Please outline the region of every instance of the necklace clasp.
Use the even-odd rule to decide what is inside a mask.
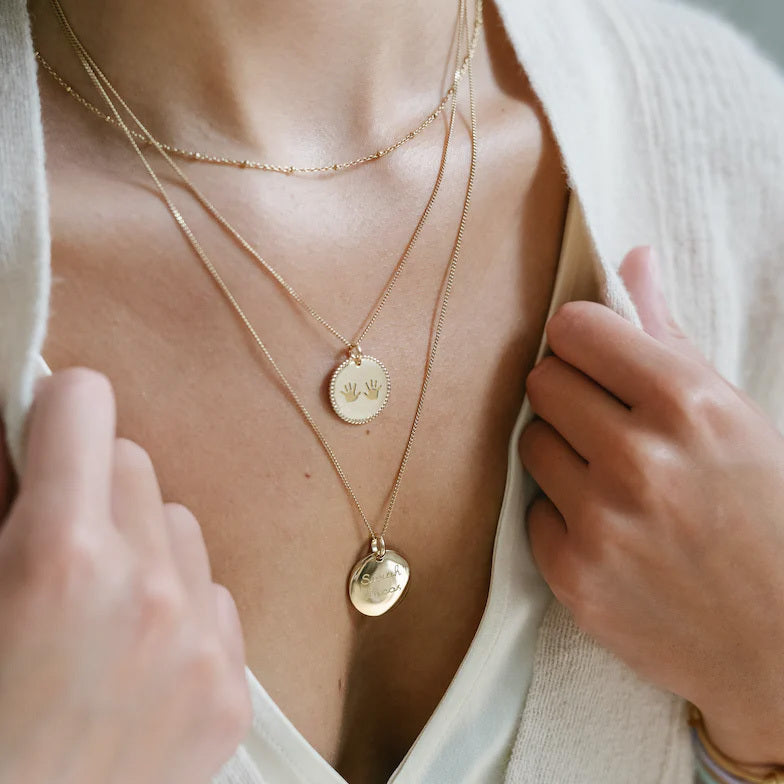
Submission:
[[[353,360],[357,366],[361,365],[362,361],[362,350],[360,344],[352,344],[349,348],[348,352],[349,358]]]

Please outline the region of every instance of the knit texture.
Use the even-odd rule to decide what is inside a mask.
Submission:
[[[45,180],[43,135],[36,81],[36,67],[30,37],[29,22],[24,3],[15,0],[0,5],[0,369],[0,397],[8,442],[16,468],[21,466],[24,419],[31,402],[36,359],[45,335],[50,283],[49,248],[49,220]]]
[[[499,3],[510,37],[549,118],[562,152],[571,185],[579,196],[607,279],[602,301],[621,313],[633,308],[616,271],[624,255],[633,245],[652,244],[660,255],[665,293],[676,320],[726,378],[748,391],[784,431],[784,188],[784,82],[776,69],[741,36],[721,22],[685,6],[649,0],[527,0],[521,3]],[[540,630],[532,682],[506,778],[507,784],[687,784],[695,776],[683,701],[644,682],[577,628],[569,612],[554,600]]]
[[[507,31],[555,132],[572,186],[581,203],[594,245],[601,301],[639,326],[639,318],[617,271],[624,254],[634,245],[653,244],[660,254],[664,289],[675,318],[725,377],[747,391],[784,431],[784,82],[774,67],[735,31],[699,12],[661,0],[497,0]],[[540,629],[533,678],[505,781],[509,784],[682,784],[692,781],[692,758],[682,701],[644,682],[577,628],[567,610],[553,600]],[[41,122],[26,12],[23,0],[5,0],[0,7],[0,399],[15,463],[21,465],[24,418],[29,407],[34,364],[45,334],[49,291],[49,242]],[[249,783],[240,755],[229,764],[233,784]]]

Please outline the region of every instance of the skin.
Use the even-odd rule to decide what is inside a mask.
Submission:
[[[505,483],[509,437],[544,326],[563,225],[567,194],[559,155],[537,103],[488,7],[486,33],[475,58],[482,155],[461,262],[423,418],[386,542],[411,562],[414,576],[403,606],[383,618],[365,619],[350,606],[345,589],[348,571],[370,549],[367,534],[322,450],[173,224],[125,142],[42,77],[55,282],[44,357],[55,371],[78,363],[100,370],[111,380],[118,400],[118,431],[150,452],[165,498],[185,504],[201,523],[214,575],[236,598],[245,635],[248,665],[296,728],[348,781],[384,781],[409,749],[448,686],[476,631],[486,601],[493,541]],[[302,179],[193,165],[189,170],[200,185],[318,310],[346,331],[355,329],[380,291],[417,222],[435,178],[445,125],[441,120],[392,156],[336,177]],[[465,191],[469,151],[468,129],[460,118],[442,190],[413,258],[363,349],[385,361],[392,375],[393,396],[383,415],[364,427],[347,426],[330,413],[325,381],[343,355],[338,344],[290,302],[186,200],[188,218],[333,445],[371,518],[377,519],[394,477],[416,405],[438,289],[442,282]],[[412,2],[406,24],[421,24],[436,40],[417,39],[412,66],[422,69],[412,88],[408,70],[376,62],[323,62],[340,73],[318,84],[358,91],[356,105],[351,95],[318,98],[319,117],[298,136],[277,137],[269,109],[258,119],[271,141],[259,148],[249,132],[203,139],[191,120],[196,91],[186,91],[163,113],[150,84],[167,91],[168,79],[146,83],[141,112],[162,136],[247,157],[306,161],[354,156],[412,127],[438,103],[451,32]],[[219,124],[240,98],[254,105],[259,72],[281,73],[296,104],[284,116],[308,116],[296,97],[313,85],[273,60],[254,61],[264,46],[254,46],[248,64],[256,69],[245,97],[215,87],[210,112]],[[100,18],[78,17],[80,5],[68,3],[73,21],[106,70],[136,78],[136,71],[114,60],[128,40],[106,41],[91,34]],[[60,70],[89,94],[44,5],[36,11],[36,38]],[[172,42],[185,71],[213,63]],[[394,56],[407,57],[412,36],[389,37],[370,20],[376,35],[396,44]],[[363,134],[363,113],[374,115],[378,88],[388,91],[376,125]],[[431,598],[443,593],[443,570],[450,570],[450,613]],[[398,718],[391,726],[386,712],[368,714],[367,704],[380,698]],[[355,50],[362,58],[390,52],[386,46]],[[127,37],[141,46],[145,32],[129,28]],[[374,79],[367,85],[354,72],[361,65]],[[439,18],[454,18],[451,0]],[[331,35],[358,35],[337,25]],[[139,52],[124,51],[129,63]]]
[[[547,338],[555,355],[542,359],[525,383],[536,418],[524,431],[519,444],[522,461],[543,490],[528,511],[529,536],[537,563],[557,597],[572,610],[578,624],[647,679],[694,702],[703,712],[710,737],[726,754],[748,765],[784,764],[784,678],[779,655],[784,646],[784,580],[780,566],[784,548],[781,512],[784,499],[784,437],[745,393],[720,376],[673,321],[658,287],[652,251],[641,247],[627,256],[621,272],[639,310],[644,333],[604,306],[588,302],[567,303],[547,322]]]
[[[206,551],[196,518],[179,504],[164,504],[149,456],[134,442],[115,437],[115,405],[108,379],[89,369],[69,369],[44,380],[39,387],[30,420],[26,466],[19,490],[0,531],[0,759],[0,780],[50,784],[206,781],[242,738],[250,717],[250,702],[244,676],[244,651],[238,615],[228,590],[212,582]],[[5,449],[0,456],[4,477],[8,469]]]
[[[123,142],[44,79],[42,84],[56,284],[45,358],[56,371],[78,362],[105,372],[116,390],[119,432],[143,444],[156,468],[164,497],[185,502],[199,520],[216,580],[227,585],[238,603],[250,668],[305,737],[349,781],[384,781],[409,748],[439,700],[468,648],[486,600],[492,545],[505,478],[507,440],[526,387],[540,417],[523,438],[540,438],[537,467],[524,458],[545,492],[557,486],[580,498],[577,470],[563,483],[551,479],[566,462],[542,429],[548,418],[533,385],[551,378],[552,360],[526,382],[544,322],[563,224],[566,186],[552,135],[489,6],[476,69],[483,154],[464,255],[426,413],[388,541],[402,550],[416,571],[404,607],[380,619],[361,619],[348,605],[343,589],[347,570],[367,546],[361,526],[328,462],[197,264]],[[157,134],[185,145],[282,162],[348,158],[375,146],[392,107],[403,132],[436,104],[448,45],[453,3],[361,6],[350,17],[328,16],[317,2],[233,4],[213,19],[209,3],[155,3],[156,25],[143,24],[150,11],[143,4],[105,3],[100,10],[74,0],[66,8],[89,49]],[[635,516],[638,544],[636,567],[598,556],[625,532],[597,513],[593,549],[572,544],[572,514],[555,515],[542,499],[528,513],[532,540],[543,575],[593,633],[645,674],[695,700],[729,753],[750,761],[768,760],[781,734],[771,730],[764,745],[742,728],[756,727],[758,681],[782,694],[764,659],[776,644],[741,661],[730,643],[749,621],[731,611],[727,577],[718,567],[704,576],[695,597],[710,595],[739,625],[730,631],[701,621],[702,637],[718,647],[684,646],[665,658],[662,640],[681,641],[682,629],[663,623],[670,615],[692,622],[703,608],[668,594],[688,565],[673,542],[665,581],[648,565],[661,554],[662,540],[645,534],[657,517],[650,488]],[[441,139],[435,126],[390,158],[340,177],[307,181],[226,170],[191,169],[201,185],[315,306],[349,330],[379,292],[432,184]],[[404,277],[371,345],[391,366],[397,403],[363,431],[350,429],[330,416],[322,382],[339,357],[330,339],[297,311],[191,206],[193,231],[208,240],[243,305],[307,398],[373,517],[378,515],[413,414],[433,304],[465,184],[468,139],[462,127],[451,168],[412,273]],[[33,3],[34,31],[42,51],[77,88],[90,92],[43,4]],[[621,489],[628,465],[613,464],[603,476],[608,508],[634,506],[634,493]],[[755,505],[776,491],[771,471],[741,486],[736,497]],[[746,582],[752,595],[781,596],[780,586],[755,562]],[[672,431],[671,409],[653,403],[641,418],[653,432]],[[620,336],[631,342],[625,325],[602,322],[593,350]],[[450,613],[432,599],[444,590],[437,576],[450,565]],[[782,551],[769,517],[768,537],[746,530],[766,545],[765,559]],[[369,714],[365,706],[379,697],[395,711],[396,722]],[[673,360],[652,337],[634,356]],[[770,465],[771,436],[750,457],[751,465]],[[664,618],[657,629],[629,625],[638,615]],[[688,375],[677,365],[675,388],[689,400]],[[575,573],[587,575],[594,564],[582,593],[568,590]],[[717,682],[731,698],[712,704]],[[752,406],[736,394],[738,416]],[[318,656],[314,656],[314,618],[318,619]],[[454,411],[460,411],[460,428],[450,427]],[[550,323],[569,321],[565,308]]]

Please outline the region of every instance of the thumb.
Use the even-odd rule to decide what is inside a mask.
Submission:
[[[683,332],[672,316],[662,288],[659,268],[655,252],[650,247],[644,246],[635,248],[626,255],[619,270],[620,275],[637,309],[643,328],[648,334],[677,351],[705,363],[706,359],[699,350]]]

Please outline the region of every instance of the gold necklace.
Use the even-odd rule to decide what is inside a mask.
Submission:
[[[81,51],[90,64],[93,72],[137,125],[142,136],[158,150],[168,164],[186,184],[197,199],[227,233],[280,285],[282,289],[318,323],[345,345],[346,356],[331,373],[328,386],[330,403],[335,414],[342,420],[350,424],[365,424],[379,415],[387,405],[391,391],[391,375],[382,360],[362,352],[362,342],[378,318],[415,247],[431,211],[442,182],[446,157],[444,152],[432,192],[416,226],[382,293],[353,340],[347,338],[309,304],[283,277],[215,208],[200,190],[169,156],[161,144],[140,121],[94,61],[79,40],[74,36]],[[467,39],[467,21],[460,16],[466,17],[467,11],[463,0],[459,0],[455,73],[455,85],[459,84],[461,70],[458,66],[462,36]],[[476,0],[476,15],[470,48],[463,61],[468,69],[471,64],[476,42],[476,32],[482,26],[482,0]],[[56,12],[62,23],[69,24],[62,8],[58,2]],[[121,130],[134,134],[123,121]],[[119,126],[122,120],[115,117],[115,124]]]
[[[482,22],[482,16],[477,9],[482,0],[478,0],[471,41],[467,52],[455,74],[452,84],[442,97],[437,107],[413,129],[391,144],[368,154],[350,160],[309,166],[273,164],[247,159],[240,159],[182,148],[157,140],[159,146],[171,155],[193,161],[246,169],[251,169],[290,175],[338,172],[380,159],[393,152],[412,140],[433,123],[443,112],[456,89],[459,81],[465,74],[469,62],[474,55]],[[118,124],[114,117],[101,111],[98,107],[81,94],[59,74],[57,70],[36,49],[35,57],[48,75],[67,93],[78,103],[102,120],[119,128]],[[146,135],[133,129],[129,129],[139,143],[146,146],[153,144]]]
[[[412,450],[445,321],[449,299],[453,286],[469,212],[477,165],[478,138],[472,67],[470,61],[467,69],[469,92],[471,141],[471,163],[457,235],[449,261],[447,279],[442,293],[437,324],[427,358],[425,374],[415,414],[401,461],[385,512],[383,525],[378,533],[373,529],[339,460],[312,416],[273,357],[201,245],[150,165],[100,80],[97,67],[76,36],[67,19],[58,0],[49,0],[69,41],[87,74],[102,96],[163,198],[173,218],[219,288],[235,311],[274,370],[321,444],[358,511],[370,535],[370,553],[355,564],[349,575],[348,592],[350,600],[357,610],[366,615],[375,616],[385,613],[403,597],[410,582],[410,566],[402,555],[386,547],[384,539],[406,467]],[[457,91],[452,100],[447,142],[453,133]],[[468,33],[465,0],[460,0],[461,29]],[[167,153],[151,141],[159,153],[171,164]],[[142,132],[147,130],[137,121]]]

